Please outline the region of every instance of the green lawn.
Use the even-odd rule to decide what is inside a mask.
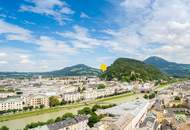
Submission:
[[[86,104],[84,103],[76,103],[68,105],[67,105],[55,107],[56,108],[50,108],[38,110],[27,112],[13,114],[9,115],[6,115],[0,116],[0,122],[5,121],[17,119],[22,118],[33,116],[39,115],[47,113],[56,112],[63,110],[66,110],[74,108],[78,108],[82,107],[81,108],[86,106]],[[110,97],[100,98],[102,99],[97,99],[93,101],[87,102],[88,105],[91,106],[99,102],[108,102],[113,100],[122,98],[127,97],[133,96],[135,94],[131,92],[129,93],[125,93],[123,94]]]
[[[0,122],[10,120],[22,118],[26,117],[39,115],[47,113],[55,112],[65,109],[70,109],[74,107],[79,107],[83,105],[81,104],[77,104],[75,105],[69,105],[65,107],[62,107],[50,108],[38,110],[26,112],[13,114],[9,115],[0,116]]]

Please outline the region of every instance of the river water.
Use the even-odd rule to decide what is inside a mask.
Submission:
[[[12,120],[1,122],[0,123],[0,127],[4,125],[8,127],[9,127],[10,130],[21,130],[28,124],[33,123],[31,122],[36,122],[40,121],[44,122],[50,119],[54,119],[58,117],[63,115],[65,113],[70,112],[74,114],[76,114],[78,110],[82,109],[82,108],[86,106],[82,106],[80,107],[69,109],[64,109],[57,112],[50,113],[38,115],[36,116],[27,117],[19,119]],[[128,96],[114,99],[107,101],[103,101],[106,103],[120,103],[128,101],[135,100],[138,96],[138,98],[142,98],[143,96],[143,94],[135,94],[137,95]],[[102,101],[101,103],[103,103]]]

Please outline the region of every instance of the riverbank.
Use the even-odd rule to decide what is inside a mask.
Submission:
[[[105,104],[109,103],[114,104],[119,104],[127,101],[131,101],[136,99],[139,98],[143,98],[144,94],[145,93],[137,93],[129,92],[127,93],[126,93],[109,97],[102,98],[87,102],[83,102],[72,104],[61,106],[55,108],[43,109],[42,110],[29,112],[21,113],[17,115],[13,115],[1,116],[0,119],[1,120],[0,125],[1,126],[5,125],[5,126],[9,127],[10,130],[22,130],[26,125],[31,123],[34,122],[42,121],[43,122],[47,121],[49,119],[54,119],[61,115],[62,115],[65,113],[70,112],[74,114],[76,114],[78,110],[79,110],[87,106],[90,107],[91,107],[96,104]],[[154,88],[153,91],[156,90],[154,91],[158,90],[159,91],[165,89],[171,85],[167,86],[159,86]]]
[[[8,115],[0,116],[0,122],[11,120],[22,118],[33,116],[36,116],[42,114],[56,112],[67,109],[78,108],[86,105],[87,103],[88,105],[92,104],[92,105],[97,103],[98,102],[103,102],[107,101],[109,102],[111,100],[118,99],[123,97],[130,96],[134,95],[134,93],[130,92],[128,93],[126,93],[114,96],[108,97],[103,98],[94,100],[95,101],[86,102],[80,103],[82,102],[71,104],[65,105],[52,108],[43,109],[32,111],[27,112],[19,113]]]
[[[102,99],[98,99],[93,101],[91,101],[87,103],[81,103],[77,105],[79,106],[74,107],[73,105],[71,108],[71,105],[67,107],[61,108],[58,111],[54,112],[46,113],[38,115],[29,116],[20,118],[14,119],[11,118],[11,120],[0,122],[0,126],[6,125],[5,126],[9,127],[10,130],[22,130],[26,125],[31,123],[33,122],[37,122],[39,121],[44,122],[48,120],[49,119],[54,119],[61,115],[66,114],[64,113],[70,112],[74,114],[76,114],[78,110],[79,110],[87,106],[90,107],[91,107],[96,104],[109,104],[107,103],[114,104],[119,104],[127,101],[131,101],[136,99],[137,98],[143,98],[143,95],[145,94],[140,93],[136,94],[130,93],[126,93],[124,94],[118,95],[111,97],[107,97]]]

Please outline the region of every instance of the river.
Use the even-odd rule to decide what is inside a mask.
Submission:
[[[86,106],[82,106],[80,107],[69,109],[64,109],[57,112],[50,113],[38,115],[36,116],[27,117],[19,119],[10,120],[8,121],[0,122],[0,126],[6,125],[5,126],[9,127],[10,130],[22,130],[26,125],[31,123],[34,122],[43,121],[41,122],[45,121],[44,122],[50,119],[54,119],[58,117],[63,115],[65,113],[70,112],[74,114],[78,112],[77,111],[81,109]],[[118,98],[109,100],[108,101],[104,101],[104,103],[120,103],[128,101],[135,100],[137,97],[142,98],[143,96],[143,94],[136,94],[134,95],[123,97]],[[102,101],[101,103],[103,103]]]

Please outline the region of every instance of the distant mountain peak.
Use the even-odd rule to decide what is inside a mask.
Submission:
[[[158,61],[162,61],[169,62],[163,58],[156,56],[152,56],[148,58],[144,61],[151,60]]]
[[[78,65],[69,66],[71,67],[66,67],[60,70],[49,72],[47,73],[51,75],[62,76],[80,76],[84,75],[88,76],[86,75],[92,76],[96,76],[100,74],[101,72],[99,69],[93,68],[84,64],[76,64]]]
[[[190,65],[188,64],[182,64],[174,62],[170,62],[162,58],[156,56],[152,56],[143,61],[147,64],[153,65],[154,66],[161,70],[163,72],[169,74],[167,75],[176,76],[185,77],[190,76]]]

